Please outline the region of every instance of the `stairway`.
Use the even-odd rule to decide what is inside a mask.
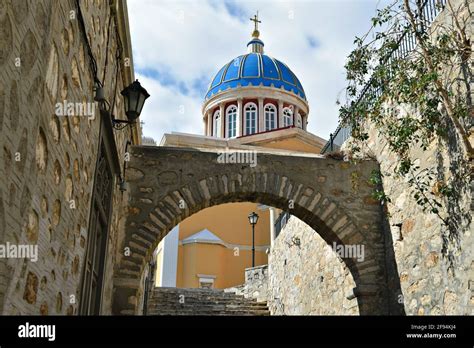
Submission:
[[[147,306],[147,315],[219,315],[230,316],[235,315],[256,316],[266,316],[270,315],[266,302],[257,302],[256,300],[243,297],[234,293],[216,289],[185,288],[157,287],[150,293]]]

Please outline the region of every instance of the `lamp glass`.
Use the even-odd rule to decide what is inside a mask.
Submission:
[[[125,104],[125,112],[129,120],[132,121],[139,117],[143,107],[145,101],[149,96],[148,92],[143,88],[137,80],[136,80],[122,91],[121,93],[124,97],[125,101],[124,106]]]
[[[136,112],[139,114],[141,114],[142,108],[143,108],[146,97],[144,94],[140,93],[138,97],[137,102]]]
[[[254,212],[253,212],[248,216],[250,224],[255,225],[257,223],[259,216]]]

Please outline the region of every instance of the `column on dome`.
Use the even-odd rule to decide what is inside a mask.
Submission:
[[[265,129],[264,110],[264,98],[260,97],[259,99],[258,97],[258,126],[257,133],[259,132],[263,132]]]
[[[209,112],[208,118],[209,122],[209,136],[212,136],[213,134],[213,113],[211,108],[208,112]]]
[[[299,107],[295,105],[294,110],[293,121],[293,125],[297,127],[298,127],[298,122],[297,124],[298,118]],[[302,126],[302,121],[301,123],[301,128]]]
[[[242,98],[238,98],[240,99],[237,99],[237,136],[239,137],[243,135],[243,127],[242,114],[243,102]]]
[[[278,100],[278,124],[279,128],[282,128],[284,123],[283,120],[283,102],[282,100]]]
[[[224,103],[220,103],[222,104],[219,104],[220,115],[221,123],[221,127],[220,134],[222,138],[225,138],[226,136],[225,132],[224,134],[225,128],[225,124],[226,120],[225,113],[225,107]]]
[[[208,137],[212,136],[212,124],[211,113],[208,109],[206,112],[206,134]]]

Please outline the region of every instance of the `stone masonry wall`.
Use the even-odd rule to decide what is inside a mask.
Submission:
[[[390,152],[386,140],[382,137],[374,125],[368,125],[369,141],[362,145],[363,154],[378,160],[383,178],[383,187],[386,194],[392,199],[387,205],[387,215],[389,220],[387,228],[392,237],[396,263],[396,268],[391,276],[399,278],[402,292],[398,297],[408,315],[474,315],[474,235],[472,225],[472,186],[457,187],[455,197],[440,210],[440,215],[452,215],[456,220],[456,228],[449,230],[436,215],[429,212],[423,212],[414,199],[412,190],[406,182],[394,173],[397,162],[396,156]],[[411,149],[411,155],[415,162],[421,169],[432,168],[435,172],[434,176],[438,182],[448,182],[453,176],[469,175],[469,165],[461,162],[462,152],[459,142],[459,138],[452,127],[448,127],[448,141],[434,141],[425,152],[416,147]],[[472,15],[474,11],[474,3],[470,3],[470,9],[465,5],[469,2],[453,1],[455,9],[460,5],[464,6],[459,13],[460,22],[467,26],[471,42],[474,42]],[[435,24],[452,22],[450,14],[445,9],[436,20]],[[348,151],[351,140],[343,146],[343,151]],[[436,193],[436,182],[431,189]],[[474,90],[474,84],[471,80],[471,90]]]
[[[27,259],[0,258],[0,314],[76,314],[78,309],[80,285],[87,235],[93,183],[98,150],[99,112],[95,103],[95,117],[55,115],[55,104],[65,100],[72,103],[93,102],[93,82],[84,40],[79,29],[75,1],[28,0],[1,0],[0,6],[0,178],[0,243],[38,245],[39,260],[35,263]],[[98,67],[98,73],[103,81],[107,100],[111,101],[114,92],[117,39],[111,29],[109,51],[105,51],[110,10],[107,1],[80,1],[84,13],[86,29]],[[107,266],[103,312],[110,312],[112,282],[110,278],[115,261],[111,255],[106,261]],[[109,254],[114,256],[121,211],[117,207],[112,216],[108,247]],[[123,155],[126,139],[130,137],[130,131],[115,132],[119,155]],[[123,203],[122,195],[115,189],[112,203],[119,208]],[[118,95],[115,114],[121,118],[122,105]],[[117,90],[122,90],[123,84],[119,78]],[[105,71],[106,55],[109,59]],[[75,207],[70,204],[73,199]]]
[[[268,301],[269,295],[269,291],[268,286],[269,280],[268,265],[262,265],[254,267],[245,268],[245,283],[240,285],[229,288],[224,289],[225,292],[231,292],[246,298],[251,298],[256,300],[259,302]]]
[[[247,268],[245,271],[245,297],[250,297],[255,299],[260,302],[261,301],[267,301],[268,297],[268,265],[256,266],[258,267]]]
[[[269,256],[269,294],[268,305],[272,315],[354,315],[359,314],[357,300],[353,295],[353,290],[356,285],[349,270],[332,249],[312,228],[292,215],[289,220],[276,239]]]

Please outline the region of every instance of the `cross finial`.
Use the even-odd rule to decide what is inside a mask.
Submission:
[[[258,23],[260,23],[262,22],[258,20],[258,10],[256,16],[255,14],[253,18],[250,18],[250,20],[254,22],[255,27],[255,31],[258,31]]]

